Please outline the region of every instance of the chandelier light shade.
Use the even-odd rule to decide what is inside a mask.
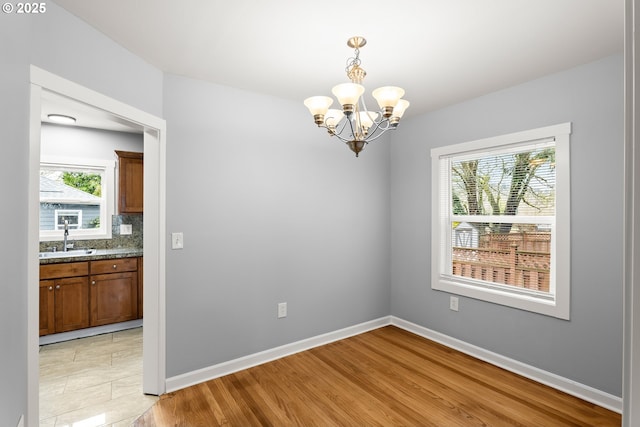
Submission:
[[[403,98],[405,91],[401,88],[394,86],[386,86],[375,89],[372,93],[378,104],[380,111],[368,111],[363,95],[366,88],[361,84],[366,76],[365,70],[360,67],[359,50],[367,43],[365,38],[357,36],[349,39],[346,44],[355,50],[355,55],[347,61],[346,73],[352,83],[340,83],[331,89],[342,109],[330,109],[334,99],[326,96],[314,96],[304,100],[304,104],[309,110],[312,115],[317,126],[327,129],[329,134],[336,137],[347,144],[357,157],[368,143],[378,138],[387,131],[396,129],[402,116],[411,103]]]

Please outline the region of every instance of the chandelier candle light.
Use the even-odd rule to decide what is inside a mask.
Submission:
[[[313,116],[316,124],[320,127],[326,128],[329,134],[338,138],[347,144],[357,157],[366,144],[378,138],[387,131],[396,129],[404,112],[409,106],[409,102],[401,98],[405,91],[401,88],[393,86],[387,86],[376,89],[371,93],[378,103],[380,111],[369,111],[366,106],[363,95],[365,88],[361,85],[366,75],[365,70],[360,67],[359,49],[366,44],[366,38],[357,36],[349,39],[346,44],[355,50],[355,57],[347,59],[346,73],[352,83],[344,83],[333,87],[332,91],[343,109],[330,109],[334,99],[326,96],[314,96],[304,100],[304,104]]]

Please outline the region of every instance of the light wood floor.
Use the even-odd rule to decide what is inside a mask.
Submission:
[[[620,415],[506,371],[397,328],[389,326],[297,354],[165,395],[146,413],[133,424],[137,427],[216,426],[435,426],[441,427],[498,426],[621,426]]]

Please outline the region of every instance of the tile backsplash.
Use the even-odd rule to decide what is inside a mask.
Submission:
[[[112,239],[86,240],[74,240],[72,236],[69,236],[69,243],[73,243],[75,248],[115,249],[122,248],[143,248],[143,215],[139,214],[123,214],[112,216]],[[58,250],[62,250],[62,240],[58,241],[54,241],[40,242],[40,252],[52,251],[51,248],[55,246]],[[131,224],[132,228],[132,234],[128,235],[120,235],[120,224]]]

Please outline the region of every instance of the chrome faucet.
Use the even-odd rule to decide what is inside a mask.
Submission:
[[[68,220],[65,220],[64,223],[64,228],[63,247],[63,251],[66,252],[67,252],[68,248],[67,249],[68,234],[69,236],[68,227]]]

